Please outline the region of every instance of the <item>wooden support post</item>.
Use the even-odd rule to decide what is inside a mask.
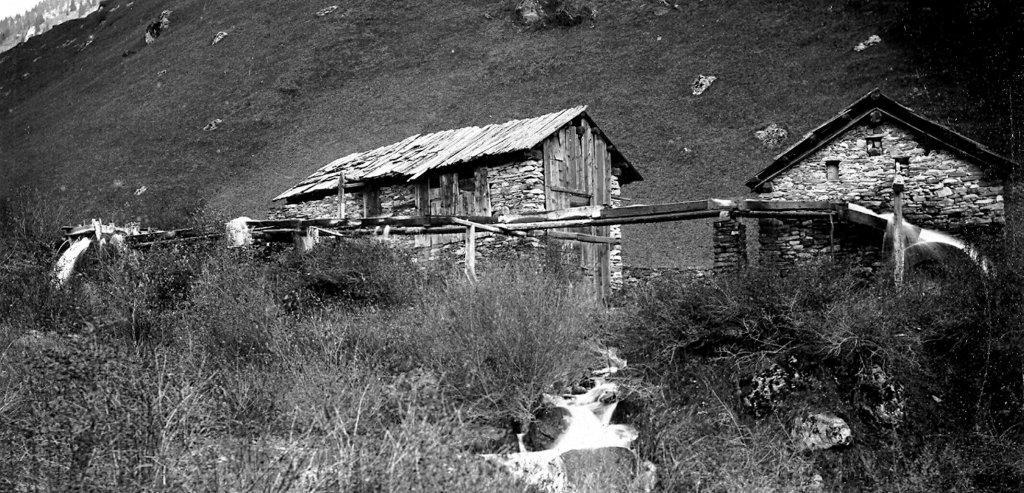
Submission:
[[[905,244],[906,240],[903,231],[903,215],[902,206],[905,183],[903,175],[903,167],[909,163],[909,158],[903,157],[897,157],[894,168],[893,189],[893,245],[894,267],[894,281],[897,286],[902,285],[904,279],[905,263]]]
[[[320,229],[316,227],[310,226],[303,231],[301,230],[293,233],[293,240],[297,251],[301,253],[313,249],[319,242],[319,235]]]
[[[465,267],[467,276],[472,282],[476,282],[477,279],[475,270],[476,250],[475,245],[476,225],[470,225],[466,231],[465,258]]]
[[[338,183],[337,205],[338,217],[339,220],[344,220],[346,215],[345,204],[345,193],[344,191],[346,182],[344,172],[339,172]]]

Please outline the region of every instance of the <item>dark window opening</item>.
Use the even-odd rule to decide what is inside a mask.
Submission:
[[[874,156],[881,155],[883,150],[882,143],[883,135],[875,135],[873,136],[868,136],[865,138],[866,142],[866,148],[868,155]]]
[[[839,170],[840,160],[825,160],[826,179],[829,181],[839,181]]]

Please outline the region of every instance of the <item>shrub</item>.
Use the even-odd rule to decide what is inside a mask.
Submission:
[[[505,410],[520,417],[528,416],[533,403],[542,392],[562,391],[559,387],[576,381],[586,369],[586,350],[595,342],[600,329],[602,308],[585,287],[555,276],[524,262],[486,273],[477,284],[457,278],[426,297],[420,308],[426,316],[416,335],[430,367],[443,376],[460,398],[483,404],[491,411]]]

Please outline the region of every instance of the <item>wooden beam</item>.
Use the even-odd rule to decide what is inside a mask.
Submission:
[[[470,225],[467,229],[466,234],[465,257],[465,265],[467,277],[474,283],[477,279],[475,267],[476,259],[476,244],[475,240],[476,232],[476,225]]]
[[[621,244],[621,239],[604,236],[558,231],[550,231],[546,234],[553,238],[579,241],[588,243],[609,244]]]
[[[707,200],[692,201],[650,205],[636,205],[610,209],[604,209],[599,217],[604,218],[630,217],[638,215],[663,214],[703,211],[709,210],[709,205]]]
[[[452,223],[462,225],[471,228],[475,228],[484,231],[521,237],[526,236],[526,232],[511,230],[501,226],[493,226],[479,223],[455,217],[450,218]]]
[[[346,212],[345,195],[344,191],[345,187],[345,176],[343,172],[339,172],[337,192],[337,215],[339,220],[344,220],[346,216]]]
[[[717,217],[720,211],[695,211],[691,212],[668,213],[662,214],[646,214],[626,217],[573,219],[527,223],[510,223],[506,227],[513,230],[536,230],[583,226],[594,226],[620,224],[648,223]]]
[[[784,201],[762,200],[743,200],[738,203],[739,210],[760,211],[793,210],[832,210],[835,203],[826,201]]]
[[[752,211],[737,210],[730,214],[737,217],[759,217],[782,218],[824,218],[838,215],[838,212],[828,211],[794,210],[778,210]]]
[[[550,190],[580,197],[591,198],[593,194],[585,191],[577,190],[563,187],[559,186],[549,186]]]

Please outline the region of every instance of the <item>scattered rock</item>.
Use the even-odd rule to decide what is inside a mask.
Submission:
[[[751,378],[750,389],[742,399],[743,404],[753,414],[759,417],[767,415],[780,406],[785,398],[794,388],[796,382],[802,378],[799,372],[784,367],[776,363],[772,363],[768,368]]]
[[[488,454],[483,456],[484,459],[504,469],[512,476],[536,487],[541,491],[556,492],[564,492],[568,489],[563,462],[558,454],[550,453],[527,453],[499,454]]]
[[[513,453],[518,451],[518,442],[516,437],[509,429],[492,426],[478,425],[471,427],[471,434],[476,437],[469,442],[468,446],[469,450],[474,453]]]
[[[877,35],[872,35],[864,41],[856,45],[853,49],[856,52],[860,52],[875,44],[877,44],[882,42],[881,38]]]
[[[542,23],[543,19],[543,9],[537,0],[522,0],[517,6],[515,10],[515,17],[518,22],[525,25],[536,25]]]
[[[222,119],[217,118],[212,120],[206,125],[203,128],[204,131],[212,131],[216,130],[223,121]]]
[[[704,93],[717,79],[717,77],[713,75],[705,75],[701,74],[695,78],[691,85],[692,93],[694,96],[698,96]]]
[[[785,128],[775,123],[772,123],[762,129],[754,132],[754,136],[760,141],[765,148],[772,149],[779,147],[788,137],[788,133]]]
[[[174,11],[169,10],[162,11],[158,20],[153,22],[147,27],[144,39],[147,45],[152,44],[163,32],[169,28],[170,24],[170,16]]]
[[[528,429],[523,438],[523,442],[527,451],[538,451],[551,449],[557,440],[568,428],[571,415],[567,409],[550,405],[546,405],[534,413],[533,421],[528,425]]]
[[[168,69],[163,69],[159,71],[156,73],[157,77],[161,77],[167,73],[168,71]]]
[[[226,37],[228,33],[224,31],[218,31],[212,39],[211,46],[216,44]]]
[[[517,23],[533,27],[558,26],[569,27],[578,25],[589,19],[593,20],[596,16],[596,11],[587,3],[583,0],[520,0],[515,9],[514,16]]]
[[[865,411],[876,421],[887,426],[898,426],[905,417],[905,407],[906,403],[903,393],[903,387],[895,381],[880,367],[876,365],[861,371],[858,375],[858,389],[861,408]]]
[[[323,17],[332,13],[340,7],[337,5],[333,5],[326,7],[319,10],[314,14],[318,17]]]
[[[843,419],[830,413],[814,413],[795,420],[791,435],[801,450],[826,450],[834,447],[850,445],[853,441],[851,429]]]

